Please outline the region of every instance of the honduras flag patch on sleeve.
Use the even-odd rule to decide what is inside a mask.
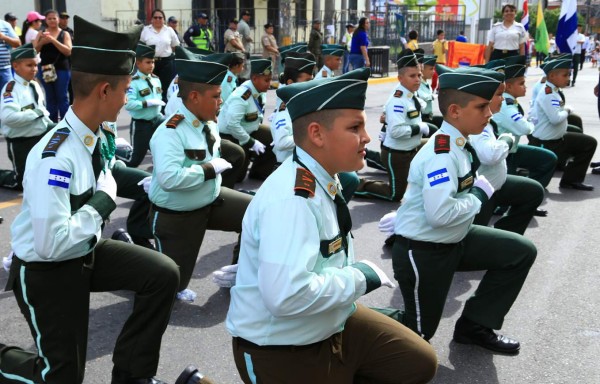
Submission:
[[[447,169],[446,168],[442,168],[442,169],[437,170],[428,174],[427,175],[430,186],[432,187],[439,184],[450,181],[450,180]]]
[[[66,171],[50,168],[49,174],[48,185],[55,186],[67,189],[69,188],[69,184],[72,174],[72,173]]]

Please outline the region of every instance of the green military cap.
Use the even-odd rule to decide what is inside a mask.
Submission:
[[[499,59],[495,60],[492,60],[487,63],[482,67],[484,68],[499,72],[504,72],[505,68],[505,60],[503,59]]]
[[[337,77],[319,79],[300,83],[296,83],[280,88],[276,92],[278,97],[281,98],[286,105],[292,121],[298,118],[311,113],[323,110],[336,109],[353,109],[364,110],[368,80],[370,73],[370,68],[366,67],[357,69]]]
[[[208,55],[203,57],[201,60],[214,62],[229,66],[232,60],[234,55],[231,53],[214,53],[210,55]]]
[[[308,51],[307,43],[295,43],[290,45],[281,47],[279,49],[281,60],[283,64],[285,59],[285,58],[290,52],[294,52],[303,53]]]
[[[572,54],[564,54],[560,56],[551,60],[545,62],[542,66],[543,71],[548,75],[552,70],[559,69],[570,69],[572,65]]]
[[[284,68],[292,68],[304,73],[313,74],[314,67],[316,66],[316,60],[314,55],[310,52],[300,53],[295,52],[291,52],[286,56]]]
[[[73,71],[77,71],[105,75],[128,75],[132,73],[134,69],[135,59],[136,54],[135,51],[143,26],[136,26],[128,32],[120,33],[108,30],[89,22],[82,18],[76,15],[74,18],[74,29],[77,36],[76,43],[72,48],[71,61],[71,66]]]
[[[512,56],[505,58],[505,79],[507,80],[519,77],[524,77],[526,69],[526,56],[522,55],[518,55],[516,56]]]
[[[439,85],[439,90],[448,89],[453,89],[478,96],[490,101],[499,86],[503,82],[505,77],[503,73],[484,68],[470,67],[461,67],[454,69],[438,64],[436,64],[436,72],[438,73]]]
[[[418,65],[418,60],[416,56],[413,51],[409,49],[405,49],[398,55],[397,64],[398,69],[406,67],[417,67]]]
[[[215,85],[220,85],[225,77],[228,70],[228,65],[222,63],[218,60],[231,60],[231,57],[228,59],[223,56],[218,58],[214,57],[214,61],[210,60],[202,60],[196,56],[186,58],[182,57],[182,53],[180,53],[178,58],[176,54],[175,63],[176,69],[180,80],[196,83],[201,83]]]
[[[182,47],[181,45],[176,47],[174,51],[175,59],[186,59],[193,60],[200,59],[204,57],[204,55],[200,55],[196,54],[189,49],[189,47]]]
[[[136,57],[139,58],[149,58],[154,59],[155,57],[155,45],[147,45],[143,43],[138,43],[137,47],[136,48]]]
[[[329,55],[341,57],[343,56],[346,50],[344,46],[332,44],[324,44],[326,45],[321,45],[323,55]]]
[[[423,63],[423,60],[425,55],[425,51],[421,48],[418,48],[414,50],[413,51],[417,59],[418,63]]]
[[[435,66],[437,61],[437,55],[424,55],[423,59],[422,64],[425,65]]]
[[[272,64],[271,60],[267,59],[256,59],[250,61],[251,69],[251,74],[265,75],[269,75],[273,72]]]
[[[11,62],[22,59],[32,59],[36,57],[36,52],[32,44],[33,43],[27,43],[12,50],[11,53]]]

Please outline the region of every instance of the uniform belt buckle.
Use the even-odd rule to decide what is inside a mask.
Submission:
[[[504,54],[508,53],[508,50],[502,50],[503,55]]]

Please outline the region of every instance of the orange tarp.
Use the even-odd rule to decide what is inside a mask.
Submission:
[[[448,41],[447,65],[454,68],[461,66],[466,66],[484,64],[484,57],[485,47],[484,45],[452,41]]]

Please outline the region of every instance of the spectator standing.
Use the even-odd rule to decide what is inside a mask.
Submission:
[[[27,15],[25,20],[23,24],[22,35],[20,36],[22,44],[26,44],[34,41],[38,34],[42,26],[42,21],[45,20],[45,17],[37,12],[31,10]]]
[[[241,13],[240,20],[238,26],[238,31],[242,37],[242,41],[244,46],[245,56],[246,60],[243,71],[240,75],[240,81],[244,81],[250,79],[250,57],[252,50],[253,39],[251,35],[250,25],[251,15],[250,11],[245,10]]]
[[[557,50],[556,41],[553,34],[551,32],[549,35],[549,56],[553,55]]]
[[[527,33],[523,25],[515,21],[516,11],[516,7],[511,4],[507,4],[502,7],[502,21],[494,24],[490,33],[488,47],[486,48],[485,57],[486,62],[493,60],[500,59],[510,56],[522,55],[526,55],[525,46]]]
[[[178,19],[174,16],[170,16],[168,19],[168,26],[172,28],[176,35],[180,43],[180,44],[184,42],[183,41],[178,31]]]
[[[244,53],[245,51],[242,41],[242,38],[240,34],[237,30],[238,24],[238,19],[232,19],[229,23],[229,28],[225,31],[224,36],[225,48],[225,52],[233,53],[238,52]]]
[[[17,24],[17,17],[11,12],[5,13],[4,20],[7,22],[11,25],[18,37],[22,36],[22,31],[20,27]]]
[[[70,64],[68,58],[71,55],[72,43],[70,34],[64,31],[58,27],[58,12],[55,10],[49,10],[45,12],[45,18],[47,26],[45,31],[38,34],[33,43],[36,51],[40,52],[40,70],[38,73],[38,77],[45,90],[48,110],[52,121],[57,122],[65,116],[69,107],[68,87],[71,77]]]
[[[588,52],[590,43],[590,39],[589,34],[585,34],[584,37],[584,41],[582,45],[581,55],[580,60],[580,68],[579,68],[581,71],[586,60],[586,56]]]
[[[265,34],[262,36],[261,41],[263,48],[263,52],[262,57],[272,60],[273,73],[274,79],[277,79],[279,74],[278,68],[279,68],[278,62],[279,52],[277,41],[273,33],[274,31],[274,26],[271,22],[264,25]]]
[[[59,22],[58,20],[59,28],[60,28],[70,34],[72,41],[74,36],[74,31],[68,26],[69,18],[70,20],[70,15],[66,12],[61,12],[59,16]]]
[[[141,34],[140,41],[145,44],[155,46],[155,67],[153,73],[159,77],[161,84],[162,99],[166,104],[167,98],[167,91],[170,84],[175,75],[174,56],[173,51],[175,47],[181,45],[175,32],[172,28],[165,24],[166,18],[165,13],[160,9],[156,9],[152,11],[152,17],[151,24],[144,27]]]
[[[342,38],[341,43],[345,48],[347,50],[344,52],[343,63],[343,73],[347,73],[349,69],[349,62],[350,64],[349,58],[351,46],[351,42],[353,34],[355,27],[353,24],[346,24],[346,32]]]
[[[411,30],[408,35],[409,40],[407,44],[407,47],[413,51],[419,48],[418,39],[418,32],[415,30]]]
[[[581,62],[581,55],[583,51],[582,47],[585,41],[585,36],[581,32],[582,25],[578,23],[577,29],[578,35],[575,47],[572,53],[572,61],[573,59],[572,68],[572,80],[569,85],[571,86],[575,86],[576,79],[580,68]]]
[[[314,20],[312,24],[312,29],[310,33],[308,45],[308,51],[312,53],[315,56],[317,64],[317,68],[322,67],[323,63],[321,51],[321,47],[323,43],[324,36],[321,30],[321,20]]]
[[[197,23],[188,29],[184,34],[183,38],[188,47],[193,47],[207,51],[214,51],[213,38],[213,32],[209,29],[208,24],[208,15],[205,13],[199,13],[197,16]]]
[[[446,65],[446,57],[448,49],[448,43],[445,39],[445,34],[443,30],[438,30],[436,39],[432,45],[434,55],[437,56],[436,63],[439,64]],[[436,71],[434,70],[432,81],[432,88],[434,91],[437,90],[438,80],[438,76]]]
[[[362,17],[359,21],[357,29],[354,31],[351,42],[350,54],[349,59],[352,69],[355,69],[363,67],[370,67],[370,62],[367,49],[369,44],[369,40],[367,32],[369,28],[369,21],[366,17]]]
[[[10,23],[0,20],[0,87],[3,87],[12,77],[10,54],[11,49],[20,46],[21,42],[19,38]]]
[[[467,37],[464,35],[464,31],[460,31],[457,37],[456,36],[456,41],[461,42],[467,43],[468,41]]]

